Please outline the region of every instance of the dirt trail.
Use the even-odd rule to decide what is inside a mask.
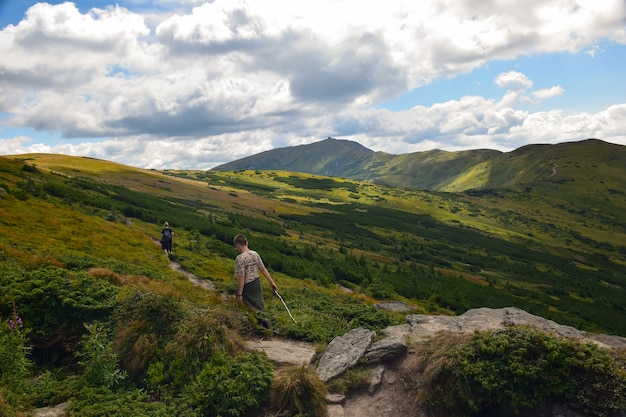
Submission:
[[[558,165],[555,163],[553,159],[551,159],[550,163],[552,166],[552,174],[548,177],[551,177],[557,174],[557,169]]]
[[[202,280],[192,273],[187,271],[183,269],[179,263],[174,261],[170,260],[169,267],[173,270],[177,272],[181,273],[187,276],[190,281],[194,284],[208,290],[215,290],[216,288],[214,283],[210,281]]]

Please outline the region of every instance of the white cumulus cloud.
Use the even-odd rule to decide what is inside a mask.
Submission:
[[[534,112],[523,106],[528,101],[541,101],[566,93],[560,85],[533,91],[534,80],[514,68],[495,77],[494,83],[505,91],[500,99],[463,95],[431,105],[395,111],[379,108],[379,104],[444,77],[454,77],[499,62],[533,54],[598,52],[598,41],[626,43],[626,6],[622,0],[510,0],[471,2],[444,0],[366,2],[354,0],[321,0],[314,2],[278,0],[216,0],[211,2],[175,3],[175,9],[138,12],[115,4],[82,12],[72,3],[33,5],[20,23],[0,29],[0,149],[6,154],[39,149],[92,156],[150,168],[207,167],[275,147],[312,142],[330,136],[354,139],[377,150],[412,151],[435,147],[454,149],[490,146],[501,150],[541,140],[565,140],[592,135],[623,144],[626,129],[620,103],[596,114],[566,114],[560,111]],[[6,133],[12,128],[51,133],[62,138],[53,144]]]

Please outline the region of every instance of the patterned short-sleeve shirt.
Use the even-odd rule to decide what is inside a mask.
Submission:
[[[235,274],[238,276],[244,275],[244,283],[247,284],[259,278],[259,271],[265,268],[262,260],[259,254],[252,250],[248,250],[248,251],[240,254],[235,258],[236,264]]]

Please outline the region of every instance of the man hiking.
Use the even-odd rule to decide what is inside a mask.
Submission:
[[[267,279],[271,286],[273,292],[277,291],[277,287],[260,256],[256,251],[249,249],[247,239],[243,234],[238,234],[234,239],[234,243],[235,247],[239,253],[236,258],[235,274],[237,278],[237,288],[236,299],[238,304],[246,306],[258,315],[263,311],[265,307],[260,277],[259,272]],[[269,323],[261,319],[261,323],[266,327],[269,327]]]

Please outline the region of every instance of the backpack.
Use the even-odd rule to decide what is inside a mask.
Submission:
[[[167,228],[163,230],[163,239],[164,241],[168,241],[172,240],[172,238],[171,229]]]

